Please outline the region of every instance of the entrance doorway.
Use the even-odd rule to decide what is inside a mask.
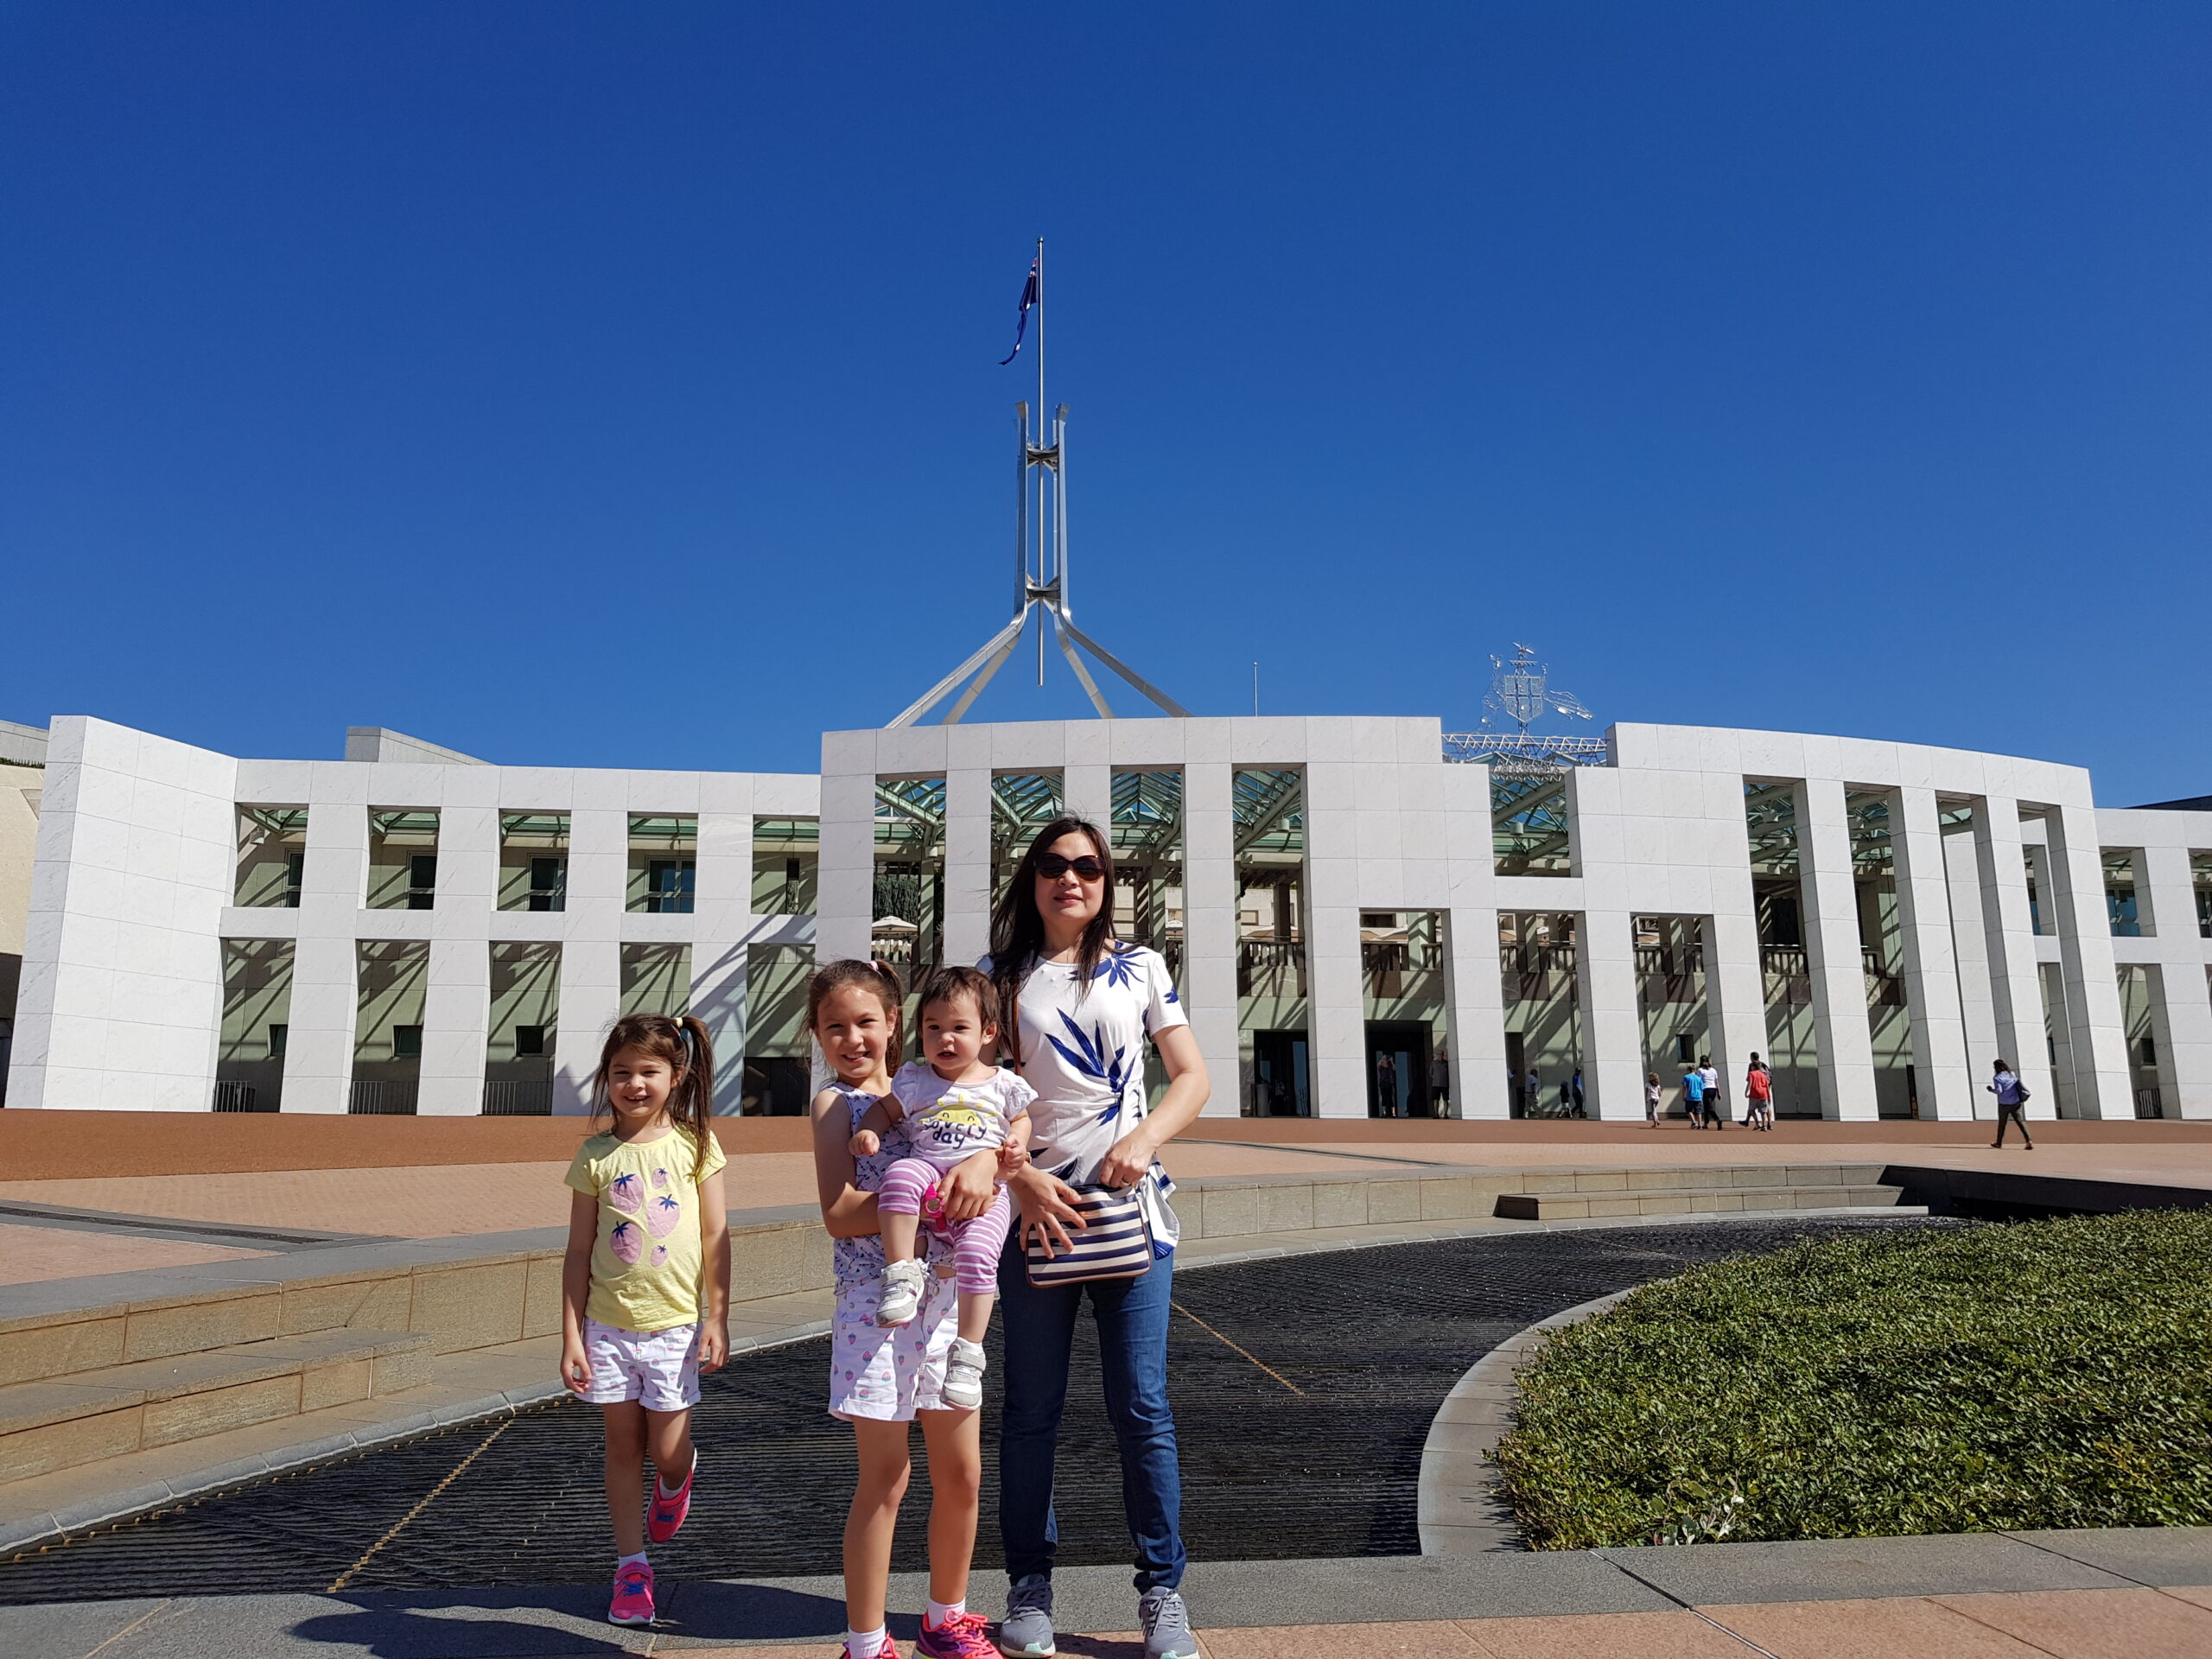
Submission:
[[[1433,1116],[1434,1109],[1427,1083],[1433,1038],[1428,1026],[1423,1023],[1372,1021],[1365,1026],[1370,1116],[1397,1118]]]
[[[1302,1029],[1281,1031],[1257,1031],[1253,1033],[1254,1058],[1252,1115],[1262,1116],[1311,1116],[1307,1033]]]

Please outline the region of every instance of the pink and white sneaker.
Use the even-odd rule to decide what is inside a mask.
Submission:
[[[654,1480],[652,1498],[647,1507],[646,1527],[649,1541],[658,1544],[669,1542],[679,1531],[687,1517],[696,1478],[697,1460],[695,1453],[693,1467],[676,1492],[664,1495],[657,1471]]]
[[[607,1616],[609,1622],[626,1625],[650,1624],[655,1618],[654,1572],[650,1563],[641,1562],[619,1569],[614,1580],[613,1597]]]
[[[914,1649],[918,1659],[997,1659],[998,1649],[986,1633],[988,1621],[981,1614],[963,1612],[950,1618],[941,1626],[931,1627],[925,1617]]]

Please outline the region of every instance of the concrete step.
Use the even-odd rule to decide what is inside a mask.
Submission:
[[[435,1345],[429,1336],[397,1331],[340,1329],[265,1339],[0,1387],[0,1482],[7,1482],[420,1386],[429,1379]]]
[[[1716,1191],[1808,1187],[1829,1189],[1879,1184],[1885,1166],[1872,1163],[1718,1164],[1696,1166],[1591,1166],[1529,1169],[1515,1183],[1522,1194]]]
[[[1500,1218],[1547,1221],[1704,1213],[1774,1213],[1811,1209],[1894,1207],[1903,1195],[1901,1187],[1869,1183],[1863,1185],[1808,1185],[1510,1193],[1499,1194],[1494,1213]]]

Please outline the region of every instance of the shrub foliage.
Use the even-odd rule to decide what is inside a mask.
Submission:
[[[1517,1425],[1497,1448],[1506,1488],[1532,1546],[1545,1549],[1728,1540],[1805,1539],[2018,1529],[2212,1524],[2212,1211],[2150,1212],[1979,1227],[1885,1230],[1709,1265],[1639,1290],[1611,1311],[1557,1334],[1522,1373]]]

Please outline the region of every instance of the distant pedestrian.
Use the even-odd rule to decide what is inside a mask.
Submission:
[[[1440,1119],[1449,1116],[1450,1080],[1450,1068],[1448,1056],[1440,1048],[1432,1059],[1429,1077],[1431,1115]]]
[[[2005,1059],[1994,1060],[1993,1081],[1985,1087],[1995,1095],[1998,1111],[1998,1132],[1993,1147],[2002,1148],[2007,1122],[2018,1122],[2027,1151],[2034,1148],[2024,1110],[2031,1093]]]
[[[1644,1095],[1648,1126],[1656,1128],[1659,1126],[1659,1111],[1662,1096],[1661,1079],[1656,1072],[1647,1074]]]
[[[1746,1125],[1756,1130],[1771,1130],[1773,1124],[1772,1104],[1772,1083],[1770,1071],[1755,1051],[1749,1063],[1745,1082],[1747,1107]]]
[[[1572,1115],[1577,1118],[1586,1118],[1584,1083],[1581,1071],[1579,1065],[1573,1073],[1571,1084],[1572,1103]]]
[[[1387,1051],[1377,1055],[1376,1065],[1376,1081],[1378,1105],[1377,1116],[1384,1117],[1399,1117],[1402,1114],[1397,1082],[1397,1071],[1395,1058]]]
[[[1716,1132],[1725,1129],[1728,1119],[1720,1072],[1709,1056],[1700,1056],[1699,1069],[1703,1081],[1702,1102],[1706,1120]]]
[[[1533,1065],[1526,1077],[1524,1089],[1524,1116],[1533,1118],[1540,1115],[1541,1081],[1538,1071]]]
[[[1703,1128],[1704,1078],[1700,1070],[1693,1066],[1685,1074],[1682,1080],[1686,1113],[1694,1128]]]

